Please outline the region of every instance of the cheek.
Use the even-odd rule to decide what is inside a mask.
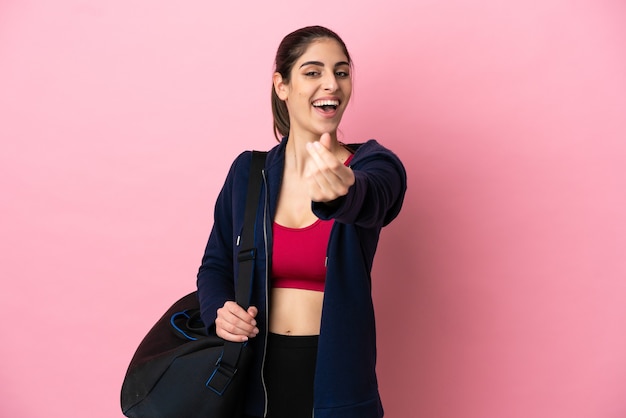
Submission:
[[[349,85],[344,89],[344,94],[348,97],[350,97],[352,92],[352,87],[353,86]]]
[[[310,96],[304,92],[299,92],[297,95],[298,100],[304,107],[304,105],[308,105],[309,99]]]

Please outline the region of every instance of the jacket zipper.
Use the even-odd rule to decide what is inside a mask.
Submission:
[[[263,209],[263,232],[265,251],[265,319],[266,329],[269,325],[269,299],[268,295],[269,289],[269,251],[267,226],[268,206],[269,194],[265,169],[263,169],[262,172],[263,181],[265,189],[265,195]],[[263,416],[266,417],[268,410],[268,400],[267,389],[264,377],[264,372],[267,347],[267,333],[266,333],[264,342],[262,366],[261,369],[261,378],[264,394],[265,401],[264,404],[264,412]]]

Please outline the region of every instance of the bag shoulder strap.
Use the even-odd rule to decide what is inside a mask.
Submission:
[[[256,255],[256,249],[254,245],[254,234],[258,203],[260,194],[262,179],[262,172],[265,162],[267,152],[252,151],[252,158],[247,188],[246,202],[243,228],[239,247],[238,258],[239,270],[236,291],[236,302],[245,309],[249,309],[251,298],[251,289],[254,272],[254,266]]]
[[[256,252],[254,245],[254,229],[262,181],[262,172],[265,162],[266,152],[253,151],[247,189],[244,222],[238,254],[239,269],[236,288],[236,302],[246,310],[250,305],[252,285]],[[222,356],[216,365],[212,374],[206,383],[207,387],[220,395],[222,395],[234,377],[237,371],[242,350],[246,343],[238,343],[225,341]]]

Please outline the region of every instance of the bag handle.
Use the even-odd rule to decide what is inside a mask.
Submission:
[[[175,335],[184,340],[195,341],[207,335],[206,329],[203,322],[202,322],[199,309],[188,309],[183,311],[174,313],[169,320]]]

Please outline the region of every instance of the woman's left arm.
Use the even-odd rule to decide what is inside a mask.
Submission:
[[[334,182],[329,182],[325,189],[324,184],[320,188],[330,192],[324,195],[315,196],[311,194],[313,211],[320,219],[333,219],[348,224],[354,224],[364,227],[386,226],[398,215],[403,202],[406,189],[406,172],[404,166],[396,155],[376,142],[372,141],[366,143],[362,158],[355,156],[352,169],[344,166],[343,169],[352,171],[352,177],[336,171],[334,177],[327,174],[323,178],[332,178]],[[324,154],[325,150],[321,150],[320,154]],[[334,172],[329,167],[327,171]],[[310,185],[310,190],[316,188]]]

